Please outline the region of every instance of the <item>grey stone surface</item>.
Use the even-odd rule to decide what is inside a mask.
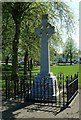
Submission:
[[[48,23],[48,16],[47,14],[42,16],[42,20],[41,27],[36,28],[36,33],[41,39],[41,49],[40,64],[40,73],[34,78],[34,82],[31,95],[32,95],[33,99],[35,96],[35,98],[46,99],[50,98],[50,101],[53,97],[54,101],[56,97],[55,84],[56,81],[56,89],[58,88],[57,85],[57,81],[56,77],[51,74],[50,71],[50,57],[49,48],[49,44],[48,40],[50,36],[54,33],[55,33],[55,29],[54,26],[50,26],[52,25]]]
[[[32,110],[31,107],[33,107],[31,105],[23,107],[20,108],[22,109],[18,109],[16,110],[17,109],[10,110],[12,109],[3,112],[4,116],[3,114],[4,118],[9,118],[7,119],[12,118],[33,118],[31,119],[36,118],[54,118],[52,119],[56,118],[60,118],[58,119],[64,118],[68,118],[66,119],[71,118],[79,118],[79,94],[77,94],[77,95],[69,106],[69,107],[62,111],[56,115],[55,114],[55,110],[58,110],[54,107],[50,107],[48,106],[44,108],[45,109],[40,111],[40,110]],[[47,112],[47,110],[45,113],[45,111],[46,109],[51,110],[53,110],[51,112]],[[33,105],[34,108],[36,109],[36,107],[37,106]]]
[[[40,64],[40,73],[43,74],[49,74],[50,70],[50,62],[49,64],[50,60],[49,55],[50,57],[49,52],[49,47],[48,40],[51,35],[55,32],[55,28],[48,23],[48,15],[47,14],[42,16],[42,20],[41,27],[36,28],[36,33],[41,39],[41,49]]]
[[[34,97],[37,98],[44,100],[43,99],[49,100],[47,99],[51,100],[55,100],[56,98],[57,93],[56,95],[55,90],[55,89],[58,90],[58,84],[57,86],[56,76],[54,76],[51,74],[48,75],[50,76],[41,77],[41,74],[35,77],[34,78],[34,82],[32,90],[32,94],[31,94],[34,99]]]

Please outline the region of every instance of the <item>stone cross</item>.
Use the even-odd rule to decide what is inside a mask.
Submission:
[[[51,35],[55,32],[55,27],[54,26],[50,26],[52,25],[48,23],[48,14],[47,14],[42,16],[42,20],[41,27],[36,28],[36,33],[41,39],[41,51],[40,66],[40,73],[45,75],[49,74],[50,70],[50,62],[49,64],[50,60],[49,55],[50,57],[49,52],[49,47],[48,40]]]

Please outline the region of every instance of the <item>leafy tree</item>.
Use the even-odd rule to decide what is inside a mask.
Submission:
[[[16,76],[18,71],[18,47],[19,41],[21,24],[23,20],[24,18],[25,20],[25,16],[27,16],[26,19],[27,17],[27,21],[29,16],[29,11],[31,16],[32,14],[32,9],[33,11],[33,16],[37,11],[35,10],[38,10],[38,12],[41,12],[41,14],[44,9],[44,5],[42,3],[39,4],[35,3],[35,4],[32,2],[26,2],[28,3],[22,2],[15,2],[13,3],[3,3],[3,8],[7,10],[8,14],[11,14],[12,17],[14,22],[15,30],[14,37],[12,45],[12,75],[14,80]],[[35,16],[36,18],[39,14]],[[42,6],[40,5],[42,4]]]
[[[55,26],[58,33],[63,34],[63,32],[66,32],[70,37],[70,35],[74,30],[75,26],[74,28],[74,22],[75,24],[73,13],[69,6],[65,3],[63,2],[51,2],[50,4],[49,2],[50,9],[47,11],[49,11],[50,23]]]
[[[65,44],[63,53],[66,58],[66,61],[70,60],[70,64],[72,65],[72,59],[74,58],[77,51],[77,49],[73,39],[70,37],[69,37],[66,42]]]
[[[2,40],[3,38],[2,43],[2,51],[3,55],[2,53],[3,60],[5,60],[5,63],[8,64],[9,57],[10,59],[12,56],[12,43],[14,35],[14,29],[15,31],[14,25],[13,18],[12,20],[11,14],[8,13],[8,10],[5,10],[3,6],[2,11],[3,11],[2,16],[2,26],[3,24],[2,29],[2,37],[3,35]]]
[[[13,2],[15,3],[5,3],[3,4],[3,8],[7,8],[6,9],[8,12],[8,14],[11,14],[15,25],[13,26],[15,26],[15,30],[13,42],[12,47],[12,77],[15,81],[15,77],[17,76],[18,69],[17,65],[18,67],[18,46],[20,33],[20,29],[22,20],[24,16],[24,13],[27,8],[29,8],[29,6],[33,3],[26,3],[28,4],[17,2]]]
[[[34,9],[31,9],[28,13],[28,17],[26,14],[21,24],[21,28],[20,43],[20,50],[21,48],[24,52],[24,74],[27,74],[27,61],[29,61],[29,59],[36,59],[36,56],[38,59],[39,53],[39,41],[35,34],[35,29],[36,25],[40,23],[40,16],[42,16],[43,12],[44,9],[40,11],[40,6],[37,4],[32,3],[32,8]],[[36,14],[36,11],[38,11],[38,14]],[[36,17],[38,17],[38,21],[37,18]],[[23,43],[24,41],[24,45]]]
[[[37,42],[36,46],[34,43],[33,45],[33,39],[35,39],[35,44],[37,41],[36,37],[34,33],[35,32],[35,28],[40,24],[40,22],[42,14],[49,14],[49,21],[52,25],[56,27],[57,31],[55,32],[60,32],[58,27],[57,27],[61,22],[61,26],[63,26],[64,24],[65,30],[66,28],[68,33],[68,28],[70,32],[70,29],[73,24],[73,18],[72,14],[68,8],[68,7],[65,3],[57,2],[40,3],[36,2],[26,2],[28,3],[22,2],[14,2],[6,3],[7,2],[3,3],[3,13],[5,17],[6,15],[4,11],[6,11],[7,14],[11,16],[13,23],[12,23],[14,27],[13,31],[14,31],[13,35],[12,46],[12,74],[14,81],[18,71],[18,56],[19,40],[23,41],[21,40],[22,36],[24,36],[25,41],[23,42],[25,47],[23,48],[26,48],[24,52],[24,58],[26,58],[28,54],[27,53],[28,49],[32,49],[31,52],[30,56],[35,54],[34,53],[33,50],[36,50],[33,48],[37,48],[35,49],[39,50],[38,47],[39,46]],[[25,30],[26,32],[26,27],[27,25],[28,32],[23,33]],[[58,21],[60,23],[57,25]],[[11,41],[11,37],[9,40]],[[27,33],[27,36],[25,36],[26,34]],[[54,39],[53,37],[52,40]],[[28,44],[27,42],[28,40]],[[5,18],[6,20],[6,17]]]
[[[57,33],[53,34],[49,41],[50,43],[50,60],[53,61],[55,56],[56,56],[59,51],[59,48],[61,48],[57,46],[61,46],[63,43],[60,33],[56,32]]]

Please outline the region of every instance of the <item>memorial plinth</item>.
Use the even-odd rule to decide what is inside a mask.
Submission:
[[[55,99],[57,94],[58,88],[56,76],[53,76],[52,72],[51,74],[50,71],[50,59],[49,46],[49,42],[48,40],[53,33],[55,33],[55,29],[54,26],[50,26],[52,25],[48,23],[48,16],[47,14],[42,16],[42,20],[41,27],[36,28],[36,33],[41,39],[41,48],[40,63],[40,73],[38,73],[38,75],[34,77],[34,81],[31,94],[33,98],[42,99],[48,99],[52,100],[50,99]]]

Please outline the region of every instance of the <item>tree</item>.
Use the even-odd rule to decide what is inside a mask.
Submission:
[[[39,21],[40,16],[42,16],[44,9],[40,11],[40,6],[38,4],[34,3],[32,3],[32,8],[33,8],[35,9],[30,9],[30,12],[29,10],[28,15],[25,15],[23,20],[21,24],[21,30],[20,41],[21,39],[20,44],[20,50],[21,48],[24,52],[24,73],[26,76],[27,72],[27,62],[29,62],[29,58],[31,61],[33,57],[33,59],[37,57],[39,53],[38,51],[39,47],[39,41],[36,37],[35,32],[35,28],[36,24],[37,24],[41,23]],[[37,16],[39,16],[37,21],[36,15]],[[36,11],[38,11],[38,14],[36,14]],[[23,43],[24,41],[24,45]]]
[[[52,35],[49,41],[50,43],[50,57],[51,61],[53,61],[55,56],[56,56],[59,51],[59,49],[63,42],[62,43],[62,39],[60,33],[56,32],[56,33]]]
[[[15,25],[14,24],[15,28],[15,32],[12,46],[12,79],[16,80],[14,79],[16,78],[18,71],[18,46],[20,33],[20,29],[22,20],[24,16],[23,16],[26,9],[30,7],[29,6],[33,3],[27,3],[27,4],[19,2],[16,2],[12,3],[5,3],[4,2],[3,7],[7,9],[9,14],[11,14]]]
[[[66,58],[66,61],[70,60],[70,64],[72,65],[72,59],[74,58],[77,51],[77,49],[75,45],[74,40],[70,37],[69,37],[66,42],[64,46],[64,48],[63,53]]]
[[[32,38],[30,39],[30,37],[26,40],[30,41],[28,39],[29,39],[32,41],[33,38],[36,38],[34,33],[35,31],[35,29],[40,23],[41,18],[42,14],[46,14],[45,13],[49,14],[49,22],[54,26],[58,26],[54,23],[56,23],[56,21],[62,24],[67,25],[63,27],[67,28],[65,27],[69,28],[69,32],[70,30],[70,28],[73,28],[68,26],[72,26],[73,20],[72,14],[68,8],[68,7],[65,3],[61,3],[55,2],[54,3],[50,2],[44,4],[39,2],[40,3],[34,2],[26,2],[28,3],[22,2],[15,2],[5,3],[7,2],[3,3],[3,8],[4,10],[2,11],[7,11],[7,14],[11,15],[13,20],[14,32],[13,36],[14,35],[12,43],[12,74],[14,81],[15,79],[16,74],[17,76],[18,68],[18,54],[19,42],[21,34],[22,33],[20,32],[25,30],[25,27],[23,27],[24,25],[22,24],[26,22],[23,21],[27,20],[27,23],[30,23],[26,25],[29,26],[29,31],[27,35],[30,36],[29,34],[30,33],[32,33]],[[29,45],[33,47],[32,48],[36,47],[32,44]],[[27,53],[26,50],[25,53]],[[31,50],[33,51],[33,49]],[[33,53],[32,51],[31,53]],[[27,46],[28,48],[28,45]]]
[[[12,46],[12,76],[14,77],[12,77],[14,80],[17,75],[18,71],[18,48],[20,33],[21,24],[23,20],[23,18],[24,20],[26,15],[28,20],[29,15],[29,11],[32,15],[32,10],[33,8],[34,12],[36,12],[35,9],[38,8],[40,9],[36,9],[39,11],[37,12],[41,12],[41,14],[44,9],[44,4],[41,8],[41,4],[43,3],[37,4],[36,2],[35,4],[32,2],[26,2],[28,3],[22,2],[16,2],[12,3],[13,2],[9,3],[3,3],[3,8],[7,10],[8,14],[12,14],[11,15],[13,19],[15,28],[15,32],[13,41]],[[36,17],[39,15],[34,16]]]
[[[3,35],[2,40],[2,56],[3,62],[5,59],[5,63],[8,64],[8,60],[12,57],[12,43],[14,35],[14,31],[15,29],[13,20],[11,14],[8,13],[8,10],[5,10],[3,6],[2,9],[3,12],[2,17],[2,37]]]

